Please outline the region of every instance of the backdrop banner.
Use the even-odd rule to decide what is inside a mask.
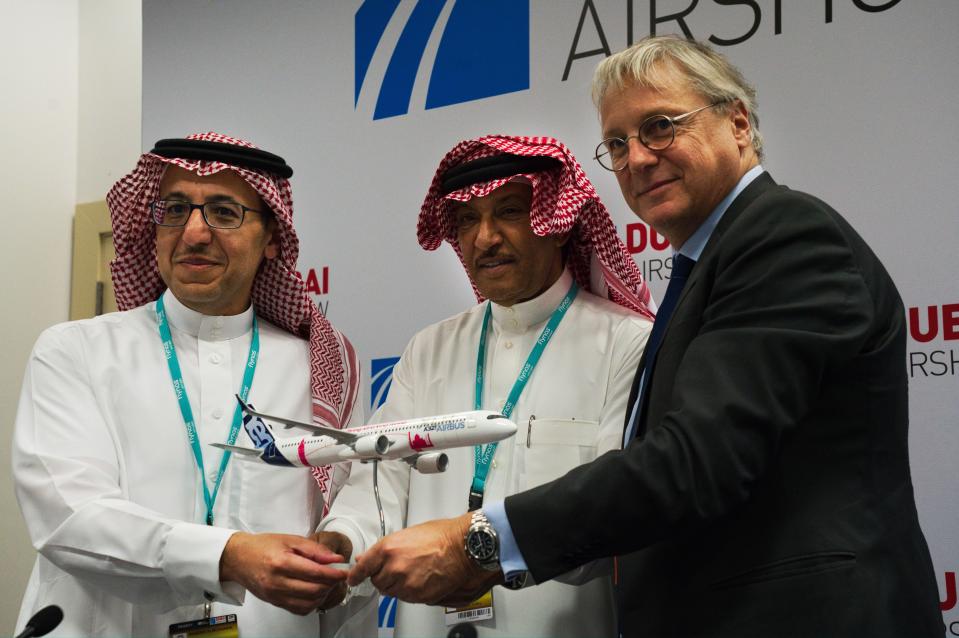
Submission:
[[[449,245],[429,253],[419,249],[415,233],[417,215],[439,159],[458,141],[490,133],[555,136],[569,145],[594,183],[658,301],[664,292],[672,261],[667,243],[626,208],[613,175],[592,160],[601,130],[588,93],[593,70],[602,58],[649,34],[677,33],[710,41],[736,63],[758,90],[760,126],[766,141],[766,167],[780,183],[819,196],[843,214],[875,250],[899,286],[908,314],[912,468],[920,517],[936,569],[947,635],[959,636],[956,574],[959,570],[959,522],[955,505],[959,484],[959,287],[955,284],[959,231],[959,174],[957,170],[959,82],[959,2],[952,0],[365,0],[344,1],[171,0],[143,3],[143,149],[159,139],[212,130],[251,140],[290,162],[301,254],[299,268],[320,309],[354,342],[363,362],[367,415],[386,397],[395,360],[415,331],[475,304],[469,281]],[[390,624],[390,603],[381,608],[384,627]]]

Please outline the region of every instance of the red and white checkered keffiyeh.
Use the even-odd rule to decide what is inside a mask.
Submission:
[[[469,161],[504,153],[525,156],[543,156],[555,158],[562,163],[563,170],[521,174],[532,183],[533,192],[530,219],[533,232],[540,237],[570,233],[567,267],[581,287],[649,318],[654,319],[655,306],[641,273],[619,237],[607,210],[578,162],[566,146],[554,138],[492,135],[459,143],[442,159],[421,209],[417,229],[419,243],[425,250],[436,250],[444,239],[451,244],[462,262],[463,258],[450,209],[452,203],[485,196],[519,175],[471,185],[443,196],[440,188],[443,176],[449,169]],[[473,281],[473,286],[478,302],[485,300]]]
[[[160,276],[156,261],[155,230],[148,205],[157,198],[161,179],[167,166],[172,164],[204,177],[226,169],[233,170],[256,190],[275,215],[279,240],[279,254],[276,259],[262,261],[252,289],[253,304],[259,316],[297,336],[309,340],[313,421],[336,429],[345,427],[350,418],[359,384],[359,363],[353,346],[320,312],[312,301],[296,268],[299,246],[292,220],[292,191],[288,180],[265,171],[248,169],[219,162],[160,157],[148,152],[139,159],[135,169],[112,187],[106,198],[110,209],[116,255],[111,267],[118,307],[122,310],[132,309],[157,299],[166,287]],[[324,515],[335,495],[330,465],[313,469],[313,473],[324,494]],[[211,141],[255,148],[251,143],[212,132],[190,135],[187,139]]]

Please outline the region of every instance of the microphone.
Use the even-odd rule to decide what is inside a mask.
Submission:
[[[453,626],[447,635],[447,638],[477,638],[477,632],[474,626],[469,623],[461,623]]]
[[[15,638],[30,638],[44,636],[55,628],[63,620],[63,611],[58,605],[49,605],[39,611],[30,618],[25,627]]]

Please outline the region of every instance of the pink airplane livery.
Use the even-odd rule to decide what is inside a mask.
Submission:
[[[450,459],[441,450],[489,443],[507,438],[515,434],[517,426],[501,414],[490,411],[473,411],[367,425],[341,430],[260,413],[237,397],[244,412],[243,425],[254,447],[212,443],[216,447],[248,457],[257,457],[262,461],[276,466],[299,467],[320,466],[347,460],[372,461],[401,459],[422,473],[445,472]],[[288,428],[295,426],[310,431],[312,435],[286,438],[275,437],[263,419],[284,424]]]

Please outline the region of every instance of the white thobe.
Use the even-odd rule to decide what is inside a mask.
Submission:
[[[206,508],[199,474],[174,391],[158,331],[154,302],[136,309],[53,326],[38,338],[27,367],[15,425],[13,463],[16,491],[33,544],[39,553],[21,608],[18,631],[35,611],[51,602],[63,607],[64,620],[53,636],[167,636],[169,624],[202,617],[204,591],[214,595],[213,614],[236,613],[243,636],[318,635],[318,616],[299,617],[256,599],[235,583],[219,583],[219,557],[233,531],[309,534],[322,516],[322,494],[308,470],[277,468],[232,455],[215,502],[215,526],[205,526]],[[204,316],[185,307],[168,291],[163,299],[196,426],[208,483],[211,488],[221,461],[222,451],[208,444],[227,440],[251,340],[252,311],[229,317]],[[260,354],[248,400],[264,412],[310,421],[309,344],[260,318]],[[237,445],[253,445],[241,427]]]
[[[630,386],[652,323],[614,304],[581,290],[546,348],[510,418],[520,426],[515,437],[499,442],[486,484],[486,500],[499,499],[559,477],[572,468],[620,445]],[[481,305],[425,329],[413,338],[395,368],[387,401],[374,418],[381,421],[473,410],[478,345],[486,304]],[[480,636],[614,636],[617,629],[609,573],[593,569],[604,574],[579,586],[554,581],[516,591],[494,587],[494,619],[475,623]],[[432,519],[457,516],[465,512],[474,469],[473,447],[448,450],[450,465],[445,474],[426,475],[411,470],[404,461],[381,462],[379,480],[388,532]],[[492,320],[488,338],[482,409],[500,410],[541,331],[571,285],[572,279],[567,271],[552,287],[535,299],[509,307],[492,304]],[[346,534],[354,544],[354,556],[373,544],[379,535],[370,466],[357,464],[321,528]],[[448,632],[442,607],[398,603],[395,636],[445,636]],[[375,635],[375,618],[354,616],[343,628],[340,635]],[[567,579],[578,583],[589,577],[583,569]]]

